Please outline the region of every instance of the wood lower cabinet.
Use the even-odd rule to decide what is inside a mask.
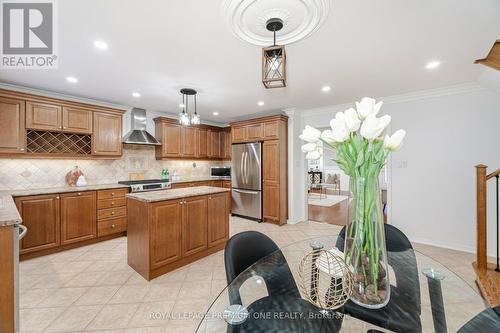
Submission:
[[[57,131],[62,129],[62,107],[59,105],[54,105],[45,103],[31,102],[26,102],[26,128],[30,129],[41,130],[53,130]]]
[[[20,278],[15,273],[15,256],[17,255],[14,250],[15,241],[17,241],[18,235],[16,235],[18,229],[13,227],[13,225],[0,227],[0,311],[0,332],[13,333],[18,331],[19,327],[15,327],[15,319],[17,315],[15,311],[18,300],[15,291],[15,284],[20,282],[15,280]]]
[[[96,212],[96,191],[86,191],[88,192],[66,193],[61,195],[61,244],[63,245],[92,239],[97,237]]]
[[[78,133],[91,134],[93,127],[93,111],[77,108],[67,107],[63,107],[63,118],[62,116],[63,131],[67,132]]]
[[[151,206],[151,228],[150,232],[151,238],[151,268],[158,268],[164,265],[180,259],[182,255],[181,230],[183,225],[181,200],[176,200],[163,203],[156,203]]]
[[[57,248],[60,244],[60,197],[57,193],[53,195],[44,195],[20,197],[15,199],[16,206],[23,220],[23,224],[28,228],[28,232],[22,240],[20,244],[20,253],[22,254],[55,248]]]
[[[209,195],[208,198],[208,246],[214,246],[218,244],[225,243],[229,236],[229,226],[227,222],[228,202],[228,193],[218,193],[220,194]]]
[[[182,250],[183,256],[188,256],[204,250],[207,248],[207,196],[200,197],[186,198],[181,202],[182,206]]]
[[[204,195],[154,202],[146,202],[127,197],[127,248],[128,264],[148,281],[165,273],[223,249],[229,235],[229,211],[228,204],[231,192],[222,192],[217,194]]]
[[[280,192],[279,185],[271,184],[273,185],[263,184],[263,197],[266,198],[263,202],[263,214],[264,220],[276,221],[277,223],[280,219]]]
[[[92,151],[94,155],[118,156],[122,156],[122,116],[115,114],[98,112],[94,112],[93,117],[93,122]]]
[[[0,153],[17,154],[25,152],[25,102],[24,100],[0,97]]]

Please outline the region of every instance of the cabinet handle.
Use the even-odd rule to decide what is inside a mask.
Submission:
[[[67,129],[66,125],[65,127],[64,125],[63,129]]]
[[[111,202],[111,205],[114,205],[115,203],[116,202]]]
[[[114,227],[117,225],[113,224],[111,226],[112,228],[116,228]]]
[[[58,196],[55,198],[58,200],[61,198]]]
[[[83,194],[79,192],[77,195],[80,196]]]
[[[112,210],[111,215],[114,215],[116,213],[113,211]]]
[[[18,150],[23,151],[24,151],[24,148],[21,148]]]
[[[112,191],[111,196],[114,196],[116,194],[113,192]]]

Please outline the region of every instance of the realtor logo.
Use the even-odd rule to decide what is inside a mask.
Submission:
[[[0,67],[3,69],[41,69],[57,68],[56,42],[55,38],[56,34],[55,15],[55,4],[54,0],[46,0],[42,1],[36,0],[1,0],[1,14],[2,22],[1,26],[2,30],[1,35],[2,40],[1,59]]]

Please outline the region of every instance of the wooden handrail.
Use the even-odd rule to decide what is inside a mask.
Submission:
[[[500,169],[497,169],[497,170],[491,173],[486,176],[486,180],[488,180],[497,176],[500,175]]]

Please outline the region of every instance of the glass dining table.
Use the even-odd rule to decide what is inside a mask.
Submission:
[[[196,331],[201,333],[216,332],[319,332],[366,332],[372,329],[384,332],[455,332],[471,319],[485,309],[486,305],[481,297],[472,287],[446,267],[435,260],[415,250],[407,250],[397,253],[389,252],[389,278],[391,285],[391,299],[385,307],[377,310],[365,309],[350,301],[340,308],[333,310],[321,309],[310,303],[298,288],[299,282],[299,266],[303,257],[312,251],[311,245],[320,245],[326,250],[335,248],[338,235],[309,239],[293,243],[261,259],[248,268],[222,290],[207,310]],[[270,293],[266,285],[272,280],[279,281],[288,275],[295,283],[285,283],[279,292]],[[397,294],[404,287],[415,291],[414,295]],[[400,273],[401,268],[393,263],[406,265],[405,274]]]

